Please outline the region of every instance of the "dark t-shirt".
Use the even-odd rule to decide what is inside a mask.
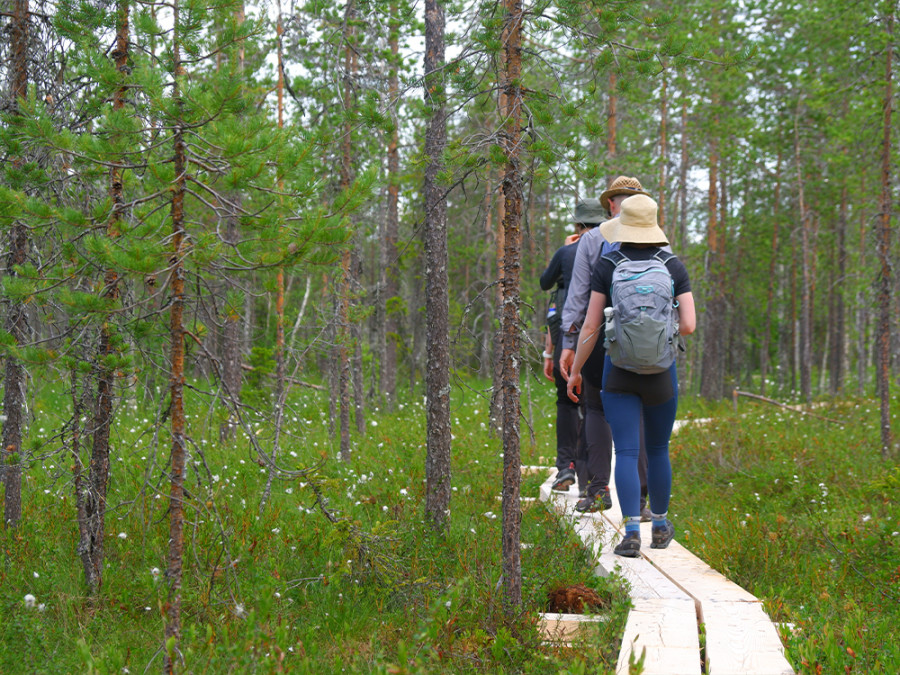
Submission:
[[[594,268],[591,280],[591,290],[606,295],[607,306],[611,306],[610,287],[615,266],[613,262],[602,257]],[[686,267],[677,257],[673,256],[666,261],[666,265],[673,279],[675,296],[692,291],[690,281]],[[620,250],[623,255],[632,260],[649,260],[662,249],[658,247],[639,248],[628,244],[622,244]]]
[[[656,374],[644,375],[636,373],[608,364],[603,385],[603,390],[612,393],[626,393],[638,395],[646,406],[655,406],[667,402],[674,394],[674,375],[669,371]],[[591,290],[606,295],[606,306],[611,306],[610,288],[615,264],[611,261],[602,258],[594,269],[591,281]],[[691,291],[690,281],[686,266],[676,257],[672,256],[666,262],[666,266],[673,278],[675,297]],[[619,250],[631,260],[649,260],[661,249],[657,247],[638,248],[624,243]]]
[[[543,290],[550,290],[555,286],[557,287],[555,301],[556,313],[554,321],[547,321],[551,334],[551,340],[554,345],[558,345],[560,341],[559,336],[562,312],[567,296],[567,290],[571,280],[578,242],[558,248],[547,267],[540,277],[540,285]]]

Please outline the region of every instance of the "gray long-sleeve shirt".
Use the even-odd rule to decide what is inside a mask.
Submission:
[[[571,278],[562,315],[562,348],[575,350],[578,336],[585,317],[590,298],[591,288],[591,278],[593,269],[599,259],[602,247],[606,240],[600,233],[599,227],[595,227],[582,234],[579,240]]]

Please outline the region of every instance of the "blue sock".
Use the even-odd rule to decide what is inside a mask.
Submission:
[[[667,517],[667,512],[662,514],[651,513],[652,521],[652,529],[663,529],[666,527]]]
[[[636,517],[626,517],[624,520],[625,526],[625,530],[626,534],[632,533],[632,532],[640,534],[640,516]]]

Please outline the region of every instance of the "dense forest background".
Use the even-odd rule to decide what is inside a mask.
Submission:
[[[538,275],[569,232],[575,200],[598,195],[616,175],[636,176],[659,203],[661,223],[691,273],[700,325],[683,361],[682,390],[715,400],[742,390],[804,401],[845,393],[881,396],[884,453],[892,447],[886,403],[900,364],[897,248],[891,237],[897,158],[893,116],[897,2],[631,2],[470,2],[411,4],[406,0],[282,3],[6,0],[0,19],[0,105],[3,349],[5,523],[19,521],[21,470],[31,459],[21,440],[36,413],[27,404],[35,383],[56,377],[70,394],[68,422],[57,433],[74,459],[81,556],[89,586],[102,582],[103,520],[109,471],[109,432],[125,399],[160,411],[160,428],[171,435],[172,547],[182,535],[178,522],[190,427],[183,411],[186,390],[209,401],[205,421],[225,441],[254,414],[268,414],[275,433],[256,445],[262,465],[277,470],[281,423],[290,389],[314,387],[331,391],[328,425],[346,459],[372,408],[392,408],[398,390],[448,397],[448,378],[494,380],[494,424],[508,430],[520,411],[509,387],[530,386],[539,373],[547,295],[539,290]],[[173,588],[170,637],[177,635],[177,583]]]

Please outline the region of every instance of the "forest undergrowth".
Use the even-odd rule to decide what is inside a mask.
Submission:
[[[421,396],[398,401],[393,412],[369,411],[366,436],[355,436],[351,457],[337,460],[339,444],[330,433],[328,398],[320,390],[296,389],[286,413],[278,464],[288,470],[315,468],[308,476],[275,480],[266,509],[259,508],[269,470],[259,464],[248,433],[270,452],[273,432],[270,414],[251,415],[231,443],[219,441],[219,428],[224,415],[191,392],[187,400],[190,445],[183,603],[182,673],[485,673],[613,672],[627,610],[627,597],[618,580],[594,577],[590,557],[567,526],[539,503],[524,503],[522,525],[523,605],[511,614],[504,608],[500,578],[502,450],[488,419],[489,402],[483,390],[462,384],[453,394],[453,482],[451,526],[446,536],[432,533],[424,523],[425,407]],[[31,457],[23,483],[23,516],[18,529],[0,530],[3,554],[0,572],[0,673],[134,673],[161,670],[165,620],[169,436],[157,410],[129,393],[121,402],[112,439],[112,463],[103,588],[95,598],[88,594],[76,549],[78,539],[69,440],[60,434],[71,406],[60,388],[47,386],[30,401],[34,417],[26,446]],[[592,645],[576,658],[571,650],[544,644],[536,622],[552,588],[581,582],[594,588],[605,601],[608,620],[586,639]],[[551,461],[553,430],[546,422],[553,402],[548,391],[537,391],[535,445],[523,427],[523,464]],[[535,497],[543,477],[525,476],[522,495]]]
[[[191,450],[183,600],[182,673],[613,673],[629,604],[620,580],[593,576],[593,562],[567,524],[538,502],[523,502],[522,539],[523,606],[511,614],[504,608],[500,575],[502,451],[496,430],[492,431],[484,385],[458,382],[453,391],[453,487],[449,533],[440,537],[424,525],[425,407],[421,397],[398,400],[393,411],[370,411],[365,436],[355,436],[351,457],[340,460],[330,429],[328,400],[322,390],[296,389],[287,410],[278,463],[288,470],[315,469],[301,478],[276,479],[265,510],[259,506],[269,470],[258,462],[249,433],[266,449],[272,445],[272,416],[259,411],[229,443],[217,436],[223,413],[192,394],[187,401]],[[684,397],[680,418],[711,420],[682,428],[673,440],[674,491],[671,511],[680,542],[763,600],[772,618],[781,624],[789,660],[802,673],[900,673],[900,649],[893,638],[900,615],[900,514],[896,502],[900,477],[897,461],[887,465],[878,458],[878,406],[872,401],[839,401],[815,410],[841,424],[748,402],[738,411]],[[71,406],[59,386],[46,386],[32,397],[21,524],[0,532],[0,673],[137,673],[161,669],[166,586],[168,434],[158,410],[131,391],[120,402],[114,434],[103,588],[94,598],[87,593],[78,554],[70,442],[62,433]],[[536,623],[552,588],[579,582],[594,587],[605,601],[608,618],[573,649],[545,644]],[[531,399],[523,401],[522,464],[551,466],[554,452],[553,388],[531,381]],[[535,498],[544,475],[525,475],[521,495]]]
[[[673,439],[671,453],[675,475],[672,502],[679,541],[715,568],[763,600],[770,617],[778,624],[789,660],[797,672],[832,675],[847,673],[900,673],[900,645],[895,636],[900,619],[900,463],[896,457],[885,463],[880,456],[879,402],[872,400],[843,399],[819,403],[806,414],[757,402],[741,402],[737,413],[724,407],[709,421],[684,427]],[[898,399],[892,401],[892,421],[897,434]]]

